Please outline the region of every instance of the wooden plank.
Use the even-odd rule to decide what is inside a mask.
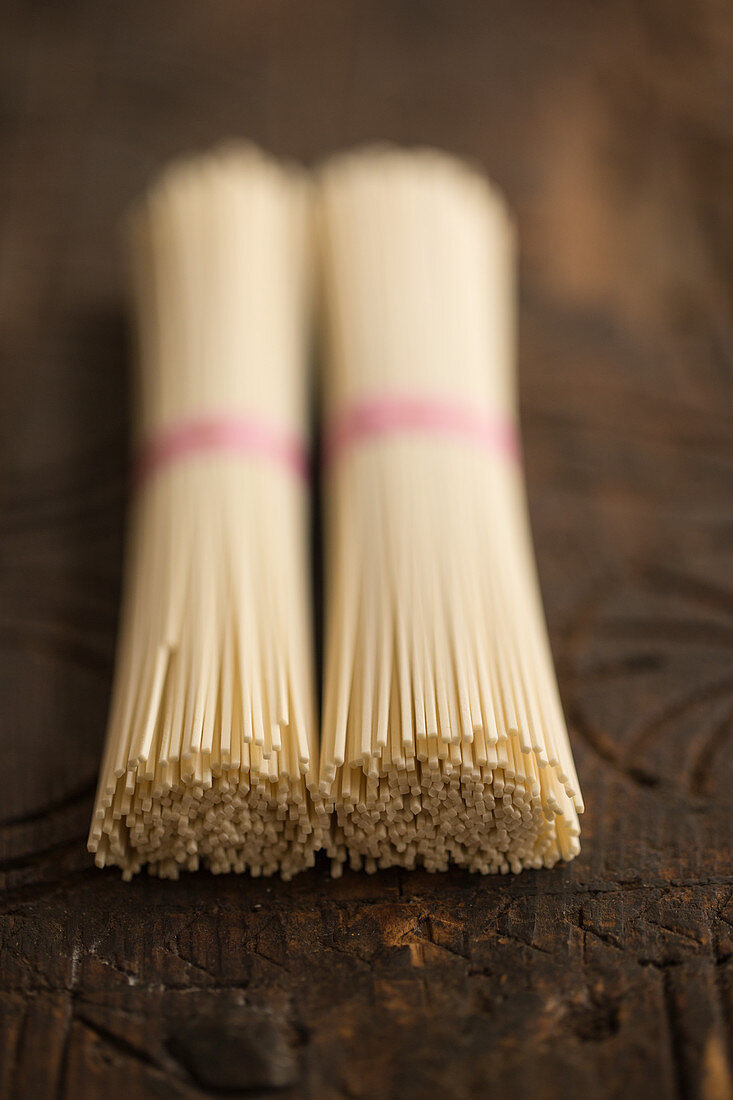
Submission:
[[[18,1098],[203,1096],[222,1091],[295,1097],[476,1097],[497,1090],[527,1100],[583,1095],[723,1098],[731,1095],[733,992],[733,871],[730,861],[733,700],[731,313],[733,243],[733,11],[719,0],[486,4],[481,0],[311,0],[219,0],[205,5],[133,2],[115,10],[79,0],[67,6],[9,3],[0,17],[0,346],[3,362],[0,438],[0,1093]],[[84,847],[111,682],[123,538],[128,415],[124,277],[115,238],[123,208],[166,159],[232,134],[246,134],[274,151],[308,159],[361,140],[431,142],[476,159],[499,181],[517,214],[521,239],[520,392],[531,514],[551,636],[588,809],[581,858],[568,868],[500,880],[396,871],[331,881],[324,865],[290,883],[196,875],[175,884],[95,872]]]

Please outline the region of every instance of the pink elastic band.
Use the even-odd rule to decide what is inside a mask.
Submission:
[[[344,450],[361,441],[380,436],[410,432],[422,432],[461,438],[493,453],[500,453],[513,460],[519,459],[519,444],[515,425],[510,419],[476,411],[469,406],[438,398],[395,395],[363,401],[347,408],[333,418],[325,434],[324,457],[327,464],[334,461]]]
[[[142,480],[166,465],[196,453],[218,451],[239,453],[268,460],[304,477],[308,477],[308,458],[306,449],[302,441],[282,429],[260,420],[241,417],[211,417],[184,421],[160,433],[144,446],[139,456],[136,469],[137,481]]]

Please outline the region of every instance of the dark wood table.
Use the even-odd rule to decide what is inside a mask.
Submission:
[[[730,1097],[733,1011],[733,404],[733,8],[727,0],[570,1],[266,0],[107,4],[10,1],[3,6],[0,60],[0,336],[2,348],[0,459],[0,1092],[17,1098],[260,1096],[278,1087],[285,1098],[672,1097]],[[392,872],[330,880],[325,865],[291,883],[197,874],[177,884],[96,871],[84,849],[111,682],[124,524],[128,412],[124,278],[116,238],[119,214],[167,157],[237,134],[306,160],[372,138],[436,144],[478,160],[504,188],[517,214],[522,242],[520,332],[521,405],[531,513],[554,653],[587,805],[581,858],[569,866],[508,879]]]

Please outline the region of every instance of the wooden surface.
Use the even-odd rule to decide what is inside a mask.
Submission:
[[[2,349],[0,451],[0,1092],[16,1098],[202,1097],[224,1093],[316,1098],[695,1097],[717,1100],[730,1095],[733,1009],[733,870],[730,859],[733,770],[733,340],[733,10],[728,0],[611,2],[254,0],[204,3],[10,3],[0,16],[0,337]],[[587,805],[581,858],[571,866],[507,880],[392,872],[331,882],[324,867],[289,884],[201,874],[176,884],[94,871],[84,845],[107,710],[119,593],[126,468],[128,350],[116,226],[121,211],[165,158],[232,134],[246,134],[272,150],[308,159],[367,138],[434,143],[479,160],[503,186],[518,216],[522,243],[520,360],[523,428],[533,524],[552,641]]]

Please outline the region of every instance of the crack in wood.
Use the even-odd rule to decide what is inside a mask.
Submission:
[[[96,779],[88,782],[58,799],[49,801],[41,808],[15,817],[11,817],[0,820],[0,830],[44,822],[49,817],[64,812],[70,809],[77,809],[79,804],[90,803],[96,789]]]

